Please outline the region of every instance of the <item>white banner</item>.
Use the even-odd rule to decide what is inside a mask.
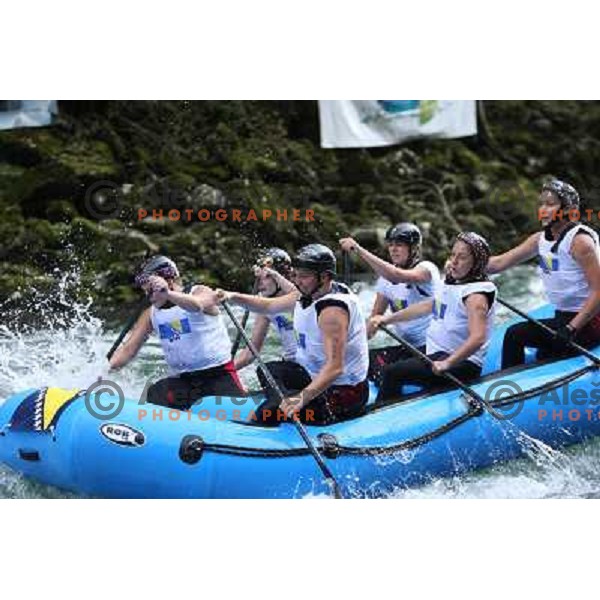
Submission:
[[[398,144],[407,140],[426,137],[437,138],[452,138],[475,135],[477,132],[476,101],[432,100],[369,100],[365,101],[347,100],[319,100],[319,110],[321,130],[321,147],[327,148],[373,147]]]
[[[12,129],[26,127],[35,127],[49,125],[52,120],[52,115],[57,113],[57,102],[52,100],[0,100],[0,130],[5,129]]]

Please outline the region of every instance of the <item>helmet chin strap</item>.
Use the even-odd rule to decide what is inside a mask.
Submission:
[[[314,295],[319,289],[323,283],[322,277],[322,273],[318,273],[318,282],[308,294],[304,294],[300,289],[302,296],[300,300],[302,307],[306,308],[311,305],[314,300]],[[295,286],[299,289],[297,285]]]
[[[412,264],[410,257],[405,260],[398,263],[394,263],[394,266],[400,269],[407,269],[411,268]]]
[[[554,223],[550,222],[543,228],[544,234],[546,239],[552,239],[553,237],[552,227]]]
[[[400,263],[394,263],[394,266],[401,269],[409,269],[413,268],[418,262],[419,254],[419,250],[413,246],[411,246],[408,255],[406,259]]]
[[[554,220],[544,227],[543,231],[544,231],[545,238],[549,240],[554,239],[555,233],[553,229],[556,225],[561,224],[566,225],[559,230],[558,236],[561,236],[562,232],[566,229],[570,229],[576,223],[572,221],[566,221],[566,223],[564,219],[560,219],[558,220]]]

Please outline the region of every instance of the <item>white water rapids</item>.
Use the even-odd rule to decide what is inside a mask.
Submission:
[[[57,292],[74,309],[68,319],[52,312],[42,299],[34,307],[44,323],[43,328],[12,328],[8,322],[0,323],[0,404],[11,394],[24,389],[50,385],[71,388],[87,388],[105,368],[105,355],[119,331],[105,331],[102,322],[94,316],[90,304],[71,305],[68,292],[78,281],[75,273],[61,280]],[[600,490],[600,439],[557,452],[538,447],[534,442],[526,441],[527,457],[483,471],[476,472],[449,479],[440,479],[422,488],[396,491],[392,497],[409,498],[532,498],[555,497],[595,497]],[[150,376],[155,379],[165,371],[158,342],[151,340],[132,364],[112,377],[123,389],[127,397],[138,397]],[[542,303],[541,284],[532,269],[523,268],[497,279],[501,294],[522,309],[528,310]],[[31,482],[0,465],[0,498],[39,498],[72,497],[63,491]],[[360,294],[365,311],[369,312],[373,297],[372,287],[363,285]],[[271,337],[265,347],[264,358],[276,358],[277,346]],[[245,381],[256,387],[253,365],[241,372]],[[498,320],[510,317],[505,308],[499,307]],[[379,345],[388,342],[381,333],[372,342]]]

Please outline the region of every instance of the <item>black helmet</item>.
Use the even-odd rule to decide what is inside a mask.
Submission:
[[[276,247],[271,247],[260,254],[257,262],[258,266],[264,265],[266,261],[270,259],[271,267],[285,277],[289,276],[291,270],[292,262],[288,253],[283,249]]]
[[[567,210],[572,209],[579,209],[580,199],[578,192],[573,186],[563,181],[557,179],[553,179],[543,184],[542,188],[542,192],[547,191],[554,193],[559,199],[561,203],[561,209]]]
[[[406,222],[402,222],[390,227],[386,233],[385,240],[388,243],[395,242],[408,244],[409,246],[420,245],[422,240],[422,236],[419,228],[414,224]]]
[[[159,255],[150,258],[143,263],[139,269],[135,277],[135,286],[142,287],[151,275],[156,275],[164,278],[165,279],[177,279],[180,275],[177,266],[171,259],[163,255]]]
[[[407,259],[403,265],[397,265],[403,268],[412,268],[419,262],[421,249],[422,236],[420,230],[414,223],[402,222],[390,227],[386,233],[385,239],[386,243],[403,243],[409,245],[409,254]]]
[[[336,270],[336,257],[332,250],[323,244],[310,244],[301,248],[296,254],[293,260],[293,266],[296,268],[304,269],[318,273],[329,273],[335,276]]]

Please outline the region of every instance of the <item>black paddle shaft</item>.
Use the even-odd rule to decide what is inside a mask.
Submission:
[[[240,345],[242,338],[240,330],[238,330],[231,352],[232,359],[234,359],[236,355]],[[246,325],[248,320],[250,311],[246,309],[243,315],[241,324],[242,330],[245,330]],[[255,295],[258,289],[258,278],[256,278],[253,285],[252,291],[252,295]]]
[[[281,402],[285,397],[282,391],[259,354],[257,350],[233,312],[227,301],[223,301],[222,305],[233,323],[244,340],[251,353],[257,361],[267,381],[277,395]],[[303,425],[298,419],[296,415],[293,415],[293,421],[303,440],[313,456],[331,488],[335,499],[343,499],[339,485],[317,449],[310,439]]]
[[[143,298],[138,305],[135,312],[126,323],[121,332],[106,355],[108,361],[110,361],[115,352],[127,334],[148,306],[148,302],[146,298]]]
[[[344,282],[347,286],[351,286],[352,274],[352,259],[349,252],[345,251],[343,253],[343,276]]]
[[[479,410],[485,409],[494,417],[499,420],[505,420],[505,416],[498,412],[480,395],[467,385],[452,374],[448,372],[442,372],[440,375],[453,383],[461,389],[475,401],[475,404]],[[388,328],[384,326],[378,327],[406,348],[412,353],[430,366],[435,362],[429,357],[414,346],[396,334]]]
[[[498,302],[525,319],[535,324],[552,336],[556,338],[556,331],[540,321],[530,316],[513,305],[503,299],[498,297]],[[580,345],[573,341],[570,341],[566,343],[574,349],[593,362],[595,368],[600,367],[600,359],[591,352]]]

